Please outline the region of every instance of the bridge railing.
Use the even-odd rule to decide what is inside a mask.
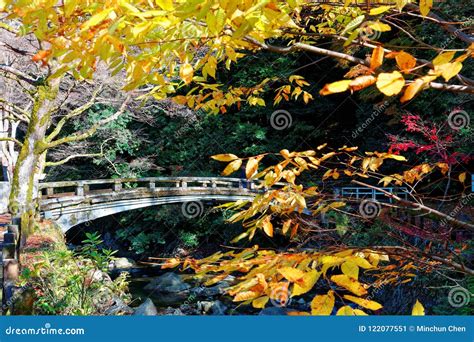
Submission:
[[[158,188],[174,189],[179,188],[183,189],[192,188],[246,189],[251,190],[256,190],[261,181],[251,181],[239,178],[207,177],[148,177],[144,178],[129,178],[88,180],[66,181],[40,183],[39,188],[39,197],[51,197],[74,194],[78,196],[83,196],[88,193],[95,192],[118,192],[124,189],[130,189],[139,187],[154,190]]]
[[[365,199],[370,199],[378,201],[387,201],[391,203],[394,201],[391,197],[387,197],[386,193],[390,193],[398,196],[406,200],[408,199],[409,192],[406,187],[385,187],[379,188],[383,191],[378,191],[374,189],[370,188],[362,187],[340,187],[335,189],[336,196],[358,200]]]

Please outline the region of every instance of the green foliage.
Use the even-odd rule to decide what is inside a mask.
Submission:
[[[186,231],[180,231],[179,233],[179,237],[185,246],[190,247],[197,247],[199,243],[198,238],[199,235],[195,233]]]
[[[97,233],[86,233],[86,240],[83,241],[83,245],[77,249],[75,253],[78,257],[82,257],[90,259],[95,265],[98,269],[102,271],[106,271],[107,267],[113,256],[117,252],[107,249],[99,249],[99,247],[103,242],[100,237]]]
[[[47,251],[37,256],[35,261],[22,271],[21,280],[23,284],[28,284],[34,289],[36,296],[34,307],[34,314],[53,315],[90,315],[103,314],[114,302],[117,298],[126,302],[130,299],[127,293],[128,282],[126,273],[123,273],[113,281],[104,271],[111,260],[113,252],[109,250],[102,250],[98,247],[101,242],[98,235],[88,234],[83,247],[77,252],[62,249]]]

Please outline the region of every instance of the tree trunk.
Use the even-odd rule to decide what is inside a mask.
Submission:
[[[51,113],[54,107],[56,97],[58,92],[59,78],[51,81],[46,85],[38,86],[35,98],[34,105],[23,143],[14,167],[9,200],[9,212],[14,216],[20,216],[22,229],[24,236],[30,234],[36,212],[35,198],[37,198],[38,184],[43,172],[44,165],[43,161],[45,156],[45,136],[51,120]]]

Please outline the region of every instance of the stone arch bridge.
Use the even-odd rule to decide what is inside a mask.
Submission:
[[[251,200],[258,191],[255,183],[238,178],[210,177],[152,177],[148,178],[109,179],[39,183],[39,204],[40,214],[42,218],[55,221],[65,232],[75,225],[103,217],[126,211],[153,206],[166,204],[202,201],[209,201],[228,202],[240,200]]]

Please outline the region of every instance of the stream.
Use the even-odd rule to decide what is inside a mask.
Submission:
[[[224,289],[232,284],[235,278],[229,277],[213,286],[208,287],[202,286],[190,277],[176,272],[166,272],[157,267],[134,267],[126,269],[115,269],[111,271],[111,276],[116,277],[121,272],[128,272],[130,276],[129,291],[132,298],[129,305],[135,308],[143,304],[149,299],[152,301],[159,315],[222,315],[245,314],[257,314],[258,312],[250,306],[244,306],[233,303],[231,297],[224,293]]]

